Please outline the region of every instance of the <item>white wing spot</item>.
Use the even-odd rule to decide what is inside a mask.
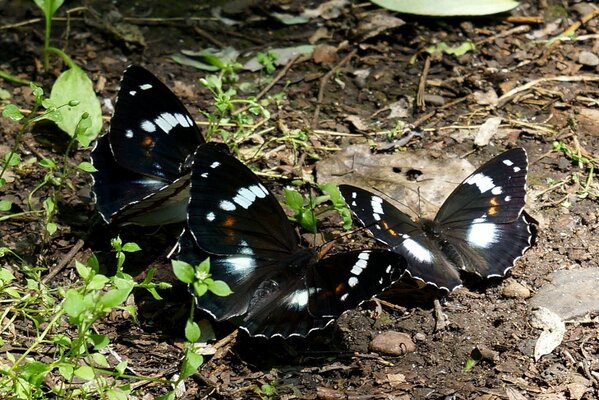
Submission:
[[[354,199],[358,198],[357,197],[357,192],[352,192],[351,194],[351,198]]]
[[[210,168],[214,169],[215,168],[216,168],[221,165],[220,162],[216,161],[214,161],[210,166]]]
[[[137,91],[133,90],[131,90],[130,92],[129,90],[129,95],[133,97],[134,96],[136,95]]]
[[[510,197],[512,196],[507,195],[509,196],[507,196],[504,198],[505,202],[510,202],[512,198]]]
[[[376,196],[372,196],[371,201],[371,206],[374,214],[384,214],[382,207],[382,203],[383,201],[380,197]]]
[[[359,283],[359,281],[356,277],[352,276],[353,277],[350,277],[348,281],[348,285],[353,288],[354,287]]]
[[[489,177],[481,173],[477,173],[466,180],[464,183],[472,185],[476,185],[481,193],[484,193],[494,188],[495,186],[493,182],[492,178]]]
[[[169,133],[178,123],[176,119],[172,114],[168,113],[163,113],[158,116],[158,117],[154,119],[154,121],[164,132]]]
[[[140,124],[141,129],[149,133],[152,133],[156,131],[156,125],[150,121],[149,120],[145,120]]]
[[[125,137],[130,139],[133,138],[134,134],[132,130],[131,129],[127,129],[125,133]]]
[[[252,249],[245,240],[242,240],[239,244],[239,248],[238,250],[240,254],[247,255],[254,255],[254,251]]]
[[[245,209],[247,209],[252,205],[256,198],[256,196],[253,191],[248,188],[243,188],[238,190],[237,194],[233,199],[233,201]]]
[[[507,165],[508,166],[512,166],[514,164],[511,160],[507,159],[505,160],[503,160],[503,164]]]
[[[253,193],[259,198],[264,198],[268,195],[268,191],[267,190],[262,184],[257,184],[259,185],[253,185],[248,188]]]
[[[214,221],[215,217],[215,214],[213,212],[209,212],[206,216],[206,220],[210,222]]]
[[[185,115],[180,113],[177,113],[174,115],[178,123],[183,127],[191,127],[192,125],[189,117]]]
[[[492,194],[494,195],[498,195],[502,193],[503,191],[502,192],[502,187],[500,186],[495,186],[491,191]]]
[[[516,166],[516,167],[513,168],[513,170],[516,174],[517,173],[521,171],[521,168]]]
[[[200,175],[202,178],[206,178],[210,175],[206,172],[205,172]]]
[[[340,301],[344,302],[347,298],[348,297],[348,293],[343,294],[340,298]]]
[[[232,211],[236,210],[236,208],[235,204],[229,201],[225,200],[224,200],[219,203],[219,207],[223,210],[228,211]]]
[[[421,245],[412,239],[407,239],[402,242],[402,245],[407,252],[417,260],[421,262],[432,263],[433,259],[432,257],[432,253]]]
[[[308,291],[309,290],[303,289],[302,290],[298,290],[294,292],[289,296],[289,301],[288,299],[289,304],[296,306],[297,308],[301,308],[305,307],[308,303],[309,296]]]
[[[469,229],[467,236],[467,240],[469,244],[475,247],[483,248],[487,248],[498,241],[498,234],[497,229],[495,224],[491,223],[480,223],[476,224],[472,224]]]
[[[138,87],[142,90],[147,90],[152,88],[153,86],[150,84],[143,84]]]

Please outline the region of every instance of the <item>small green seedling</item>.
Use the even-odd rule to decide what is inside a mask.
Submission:
[[[299,192],[292,188],[285,188],[284,194],[287,207],[293,211],[293,215],[289,219],[297,223],[308,232],[315,233],[317,230],[317,216],[327,211],[336,210],[343,220],[343,226],[346,230],[351,229],[352,224],[351,213],[336,185],[332,184],[321,184],[317,187],[322,191],[324,195],[313,197],[304,198]],[[320,205],[329,202],[333,205],[317,211],[316,208]]]

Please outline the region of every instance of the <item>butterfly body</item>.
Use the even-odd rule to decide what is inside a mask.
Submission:
[[[92,153],[92,161],[97,170],[93,175],[93,192],[98,210],[105,221],[116,224],[158,225],[184,221],[186,217],[186,208],[189,196],[189,174],[193,152],[204,140],[192,117],[177,97],[157,78],[144,68],[134,65],[127,68],[123,75],[108,133],[99,138]]]
[[[528,220],[523,212],[525,201],[527,158],[525,149],[514,149],[503,153],[486,163],[468,177],[450,194],[433,219],[421,219],[415,222],[408,216],[380,197],[365,190],[348,185],[340,185],[340,190],[355,215],[371,232],[376,239],[407,259],[407,272],[414,277],[441,288],[451,290],[462,285],[460,270],[486,278],[504,276],[518,258],[531,246],[532,236]]]

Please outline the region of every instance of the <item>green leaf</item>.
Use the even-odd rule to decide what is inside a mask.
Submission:
[[[195,322],[191,320],[187,320],[186,322],[185,329],[185,336],[188,341],[192,343],[196,342],[200,339],[201,335],[201,331],[198,324]]]
[[[46,231],[50,234],[48,235],[52,235],[57,231],[58,227],[56,223],[50,222],[46,224]]]
[[[116,284],[117,288],[110,290],[102,295],[99,302],[103,307],[111,309],[124,303],[127,298],[132,290],[134,286],[134,282],[128,281],[122,279],[116,278],[114,283],[119,282]]]
[[[446,43],[442,42],[430,47],[426,48],[426,51],[431,54],[437,53],[438,52],[442,52],[451,55],[460,56],[466,53],[475,49],[476,47],[474,43],[470,41],[466,41],[461,44],[456,46],[450,47]]]
[[[7,200],[0,200],[0,211],[7,212],[5,211],[10,211],[10,210],[12,207],[12,202],[11,202]]]
[[[181,281],[185,283],[190,284],[194,281],[195,275],[195,271],[193,267],[189,264],[185,262],[178,260],[172,260],[171,262],[174,273],[177,278]]]
[[[509,11],[519,5],[519,2],[514,0],[417,0],[370,0],[375,4],[390,10],[403,13],[430,16],[458,16],[481,15],[487,15]]]
[[[60,364],[58,368],[59,374],[63,377],[68,381],[72,380],[74,369],[73,365],[64,363],[66,364]]]
[[[293,189],[289,188],[284,188],[284,194],[286,203],[290,208],[296,212],[299,212],[304,206],[304,200],[301,194],[297,191]]]
[[[212,282],[212,283],[208,285],[208,289],[214,294],[218,296],[223,297],[227,296],[233,293],[229,287],[226,282],[220,280],[216,280]]]
[[[23,119],[24,115],[20,112],[18,107],[16,105],[12,104],[8,104],[4,109],[2,113],[2,117],[10,119],[14,121],[19,121]]]
[[[23,367],[19,376],[36,387],[40,387],[41,384],[46,374],[50,372],[52,368],[51,366],[41,362],[37,361],[29,361]]]
[[[463,367],[462,372],[469,372],[476,364],[482,360],[482,355],[479,349],[478,348],[474,348],[471,353],[469,357],[466,360]]]
[[[91,357],[95,364],[95,366],[102,368],[110,368],[110,365],[104,355],[100,353],[93,353],[92,352]]]
[[[100,274],[96,274],[98,275],[94,275],[87,285],[86,288],[89,290],[99,290],[104,288],[106,284],[109,280],[109,278],[104,275]]]
[[[51,159],[45,158],[41,160],[40,159],[39,164],[43,167],[48,169],[52,169],[56,168],[56,163]]]
[[[69,289],[66,294],[65,299],[63,305],[64,311],[71,317],[78,317],[86,308],[85,300],[83,295],[79,293],[76,289]]]
[[[75,263],[76,270],[82,279],[86,280],[88,279],[92,270],[91,268],[87,266],[76,260]]]
[[[0,284],[4,285],[8,284],[13,281],[15,277],[12,273],[12,272],[5,268],[0,268]]]
[[[90,128],[86,130],[85,134],[77,138],[86,147],[96,138],[102,128],[102,116],[100,103],[95,94],[92,82],[84,71],[77,66],[65,71],[58,77],[51,90],[50,99],[55,105],[62,105],[70,103],[72,100],[76,100],[80,103],[76,106],[67,105],[61,108],[62,120],[57,120],[53,117],[49,116],[60,128],[71,136],[75,135],[76,129],[84,112],[88,112],[91,123]]]
[[[131,389],[130,388],[120,387],[113,387],[107,391],[107,399],[110,400],[125,400],[129,399],[129,394],[131,393]]]
[[[95,376],[95,374],[93,368],[89,366],[86,365],[78,367],[74,372],[74,375],[82,379],[87,380],[93,380]]]
[[[99,171],[89,162],[88,162],[85,161],[78,164],[77,168],[85,172],[91,173]]]
[[[50,18],[54,15],[58,8],[63,4],[64,0],[34,0],[35,4],[43,11],[44,15]]]
[[[181,376],[180,374],[181,379],[185,379],[195,373],[196,373],[199,368],[203,363],[203,359],[202,355],[195,353],[192,349],[188,349],[187,351],[181,367]]]
[[[9,166],[14,166],[18,165],[21,161],[21,155],[13,151],[12,151],[4,155],[4,163]]]
[[[125,243],[122,247],[122,251],[131,253],[132,252],[136,252],[141,250],[140,246],[133,242],[127,242],[129,243]]]
[[[194,281],[192,285],[194,289],[194,294],[199,297],[203,296],[208,290],[208,285],[207,285],[204,283],[198,281]]]

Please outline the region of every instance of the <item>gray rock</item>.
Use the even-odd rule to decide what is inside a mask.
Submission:
[[[579,54],[578,59],[578,63],[584,65],[593,67],[599,65],[599,57],[595,54],[591,52],[587,51],[581,51]]]
[[[569,320],[586,315],[586,314],[599,312],[599,291],[596,289],[599,281],[599,268],[586,268],[588,269],[565,270],[556,271],[550,275],[551,282],[542,287],[529,301],[529,308],[540,307],[544,307],[556,313],[564,321]]]

